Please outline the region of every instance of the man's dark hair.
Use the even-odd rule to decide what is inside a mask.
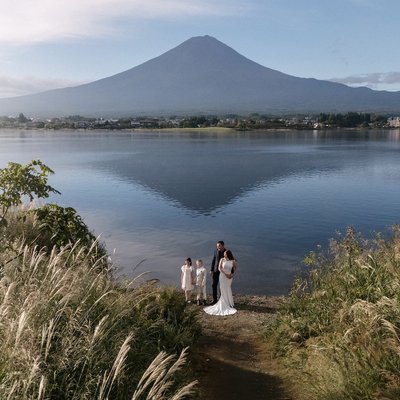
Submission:
[[[216,243],[221,245],[224,246],[224,241],[221,240]]]

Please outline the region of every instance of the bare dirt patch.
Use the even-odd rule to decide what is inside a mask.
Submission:
[[[263,399],[276,400],[287,400],[291,399],[285,384],[279,376],[276,363],[272,360],[263,335],[263,327],[266,321],[273,318],[282,299],[278,297],[254,296],[244,296],[234,295],[235,305],[239,312],[231,316],[211,316],[207,314],[199,306],[199,319],[203,333],[193,350],[193,363],[199,383],[199,400],[219,400],[223,399],[238,400],[246,399],[259,400]]]

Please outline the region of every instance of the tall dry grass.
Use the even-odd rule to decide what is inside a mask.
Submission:
[[[400,399],[400,229],[394,226],[391,238],[384,241],[380,235],[372,240],[365,240],[350,228],[345,237],[332,241],[328,255],[311,253],[306,259],[310,267],[307,277],[296,280],[291,292],[275,322],[268,327],[268,334],[274,341],[276,353],[286,364],[290,372],[302,389],[304,399]]]
[[[63,248],[44,251],[34,245],[34,240],[28,246],[25,239],[34,237],[34,227],[11,226],[7,229],[27,233],[7,237],[4,230],[0,253],[0,399],[80,399],[117,399],[183,399],[193,392],[193,383],[187,384],[189,378],[185,365],[186,353],[184,349],[193,341],[199,330],[194,314],[187,310],[183,297],[172,288],[163,288],[137,281],[115,282],[110,271],[104,268],[104,259],[100,258],[94,261],[90,250],[76,243]],[[167,353],[180,355],[177,361]]]

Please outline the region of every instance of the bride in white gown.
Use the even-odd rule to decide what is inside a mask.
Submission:
[[[222,316],[231,315],[237,312],[237,311],[234,307],[233,297],[231,287],[232,279],[237,267],[236,262],[230,250],[226,250],[224,254],[224,258],[221,259],[218,268],[220,272],[220,276],[219,280],[221,296],[216,304],[204,308],[205,312],[211,315],[217,315]]]

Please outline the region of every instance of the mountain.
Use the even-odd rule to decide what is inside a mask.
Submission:
[[[76,114],[87,116],[118,116],[217,113],[234,113],[243,114],[256,112],[265,113],[306,112],[385,111],[400,112],[400,92],[375,91],[365,87],[351,88],[342,84],[321,80],[291,76],[253,62],[213,37],[203,36],[192,38],[159,56],[131,69],[109,77],[79,86],[48,91],[36,94],[4,99],[0,99],[0,115],[17,114],[21,112],[30,116],[64,116]]]

